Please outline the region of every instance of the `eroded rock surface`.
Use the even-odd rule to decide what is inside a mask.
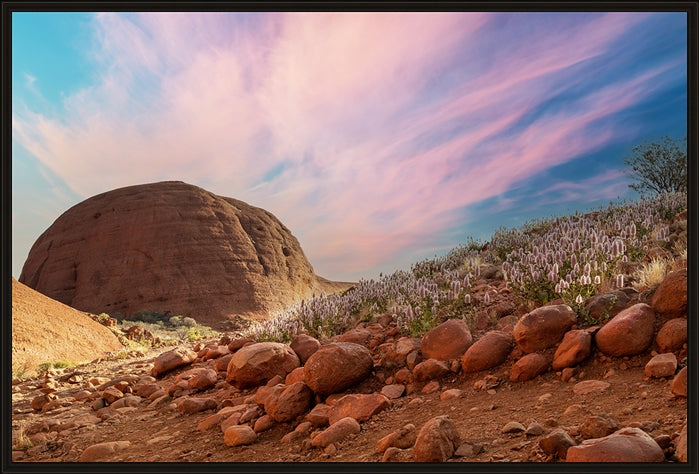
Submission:
[[[317,278],[299,243],[288,228],[269,212],[232,198],[219,196],[198,187],[181,182],[160,182],[116,189],[91,197],[66,211],[35,242],[24,265],[19,281],[49,297],[80,310],[95,313],[120,314],[125,317],[139,310],[167,311],[193,317],[198,321],[214,326],[237,314],[264,319],[268,313],[311,296],[315,292],[330,291],[333,283]]]

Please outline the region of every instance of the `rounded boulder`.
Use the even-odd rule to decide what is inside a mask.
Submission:
[[[544,355],[536,353],[532,353],[524,356],[513,365],[510,371],[510,380],[513,382],[522,382],[533,378],[546,372],[550,366],[550,362]]]
[[[450,368],[445,362],[434,359],[429,359],[416,365],[413,370],[413,373],[415,381],[422,382],[439,378],[449,373],[450,373]]]
[[[114,441],[95,444],[87,447],[82,453],[79,459],[79,462],[91,462],[100,461],[119,451],[125,450],[130,447],[131,443],[130,441],[125,440],[123,441]]]
[[[253,444],[257,439],[257,435],[251,427],[247,425],[235,425],[227,428],[224,433],[224,443],[228,446],[237,446]]]
[[[665,458],[663,451],[650,435],[638,428],[624,428],[612,434],[601,438],[585,440],[579,445],[568,448],[566,462],[593,462],[597,463],[608,462],[624,462],[629,463],[652,462],[662,462]]]
[[[414,445],[413,452],[415,462],[444,462],[452,456],[460,444],[460,437],[455,424],[448,416],[442,415],[431,419],[421,428]]]
[[[300,366],[299,358],[290,347],[284,344],[272,342],[262,342],[244,346],[235,353],[228,364],[226,381],[238,388],[249,388],[261,385],[278,375],[283,378],[294,369]]]
[[[671,392],[677,397],[687,397],[687,368],[686,366],[681,369],[673,379],[671,383]]]
[[[553,370],[560,370],[567,367],[571,367],[581,362],[590,356],[592,348],[592,336],[587,330],[573,330],[567,332],[564,336],[554,355],[552,366]]]
[[[594,296],[588,299],[585,304],[585,308],[590,318],[596,320],[606,319],[614,316],[630,305],[630,297],[620,289],[614,292]]]
[[[277,422],[284,422],[291,421],[295,419],[309,411],[313,403],[314,395],[310,388],[303,382],[297,382],[288,386],[280,393],[278,397],[273,397],[269,402],[264,405],[266,410],[272,419]]]
[[[478,340],[466,351],[461,360],[462,366],[464,373],[470,373],[488,369],[501,364],[506,360],[512,349],[514,339],[511,333],[500,331],[490,331]]]
[[[660,284],[653,295],[651,305],[657,312],[666,316],[680,317],[686,315],[687,311],[687,269],[682,269],[668,274]]]
[[[353,434],[358,434],[361,430],[359,422],[353,418],[347,417],[338,421],[325,430],[319,433],[312,440],[312,446],[319,447],[326,447],[331,444],[336,443],[344,439]]]
[[[198,390],[206,390],[214,386],[218,379],[218,373],[213,369],[202,367],[194,368],[180,374],[175,378],[174,382],[176,383],[182,380],[186,380],[189,389]]]
[[[655,340],[660,353],[668,352],[672,352],[682,348],[683,344],[687,342],[687,318],[677,318],[667,321],[659,330]]]
[[[306,362],[311,355],[320,348],[320,342],[316,339],[306,334],[299,334],[291,341],[290,346],[299,358],[302,365]]]
[[[371,353],[367,348],[359,344],[344,342],[338,342],[324,345],[311,355],[304,366],[305,383],[317,394],[324,395],[340,392],[360,382],[370,375],[373,369],[373,361]]]
[[[450,319],[439,325],[428,332],[423,336],[420,347],[420,350],[425,359],[447,360],[460,358],[472,344],[472,336],[467,325],[463,320],[457,319]]]
[[[638,303],[622,311],[603,326],[595,335],[595,341],[600,351],[609,356],[619,357],[636,355],[644,351],[649,347],[653,340],[655,316],[653,309],[648,304]]]
[[[527,353],[531,353],[539,351],[555,345],[562,340],[564,334],[576,323],[576,314],[569,306],[561,304],[562,305],[551,305],[538,308],[523,316],[514,327],[513,334],[515,341],[521,350]]]
[[[332,406],[329,411],[329,421],[330,425],[344,418],[349,417],[353,418],[360,422],[366,421],[376,414],[390,407],[391,403],[389,399],[383,395],[375,393],[369,394],[350,394],[343,397]]]
[[[153,367],[150,374],[154,377],[159,377],[166,373],[183,366],[191,364],[197,357],[197,354],[193,351],[184,347],[178,347],[178,348],[162,353],[155,358],[153,362]]]
[[[644,372],[647,377],[656,378],[674,376],[677,368],[677,359],[674,353],[663,353],[655,356],[646,364]]]

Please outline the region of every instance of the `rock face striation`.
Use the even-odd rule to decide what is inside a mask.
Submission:
[[[232,198],[218,196],[201,188],[181,182],[159,182],[116,189],[90,198],[72,207],[57,219],[35,242],[24,265],[19,281],[52,298],[79,310],[128,316],[139,310],[165,311],[192,317],[213,326],[237,315],[261,319],[266,318],[268,313],[322,291],[331,292],[346,287],[317,277],[295,237],[276,217],[267,211]]]

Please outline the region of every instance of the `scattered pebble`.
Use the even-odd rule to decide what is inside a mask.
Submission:
[[[527,428],[525,432],[526,435],[532,436],[536,436],[540,435],[544,433],[544,429],[540,424],[536,423],[531,423]]]
[[[329,445],[325,447],[324,452],[325,454],[332,455],[336,453],[337,451],[335,444],[329,444]]]
[[[415,407],[423,404],[425,400],[419,397],[412,400],[408,403],[408,407]]]
[[[523,432],[527,429],[521,423],[512,421],[508,423],[502,428],[501,432],[506,433],[518,433]]]

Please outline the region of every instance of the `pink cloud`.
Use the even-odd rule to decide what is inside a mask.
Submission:
[[[13,117],[13,136],[75,191],[86,197],[118,186],[169,179],[184,180],[270,210],[293,230],[318,273],[333,276],[361,272],[392,260],[410,248],[429,248],[440,231],[453,226],[453,211],[506,191],[514,183],[608,143],[618,130],[592,134],[586,129],[597,121],[632,105],[653,89],[665,65],[640,76],[617,81],[561,111],[522,125],[521,120],[555,92],[569,86],[569,68],[604,53],[619,36],[645,18],[637,14],[608,14],[574,28],[536,32],[519,44],[498,48],[498,57],[461,84],[437,91],[429,101],[420,94],[458,58],[464,44],[476,43],[494,17],[490,14],[370,14],[292,13],[245,17],[236,22],[217,14],[103,14],[95,18],[97,43],[91,55],[101,58],[99,80],[91,87],[65,99],[61,116],[18,110]],[[449,136],[435,136],[458,123],[467,124]],[[284,169],[270,179],[269,170]]]

